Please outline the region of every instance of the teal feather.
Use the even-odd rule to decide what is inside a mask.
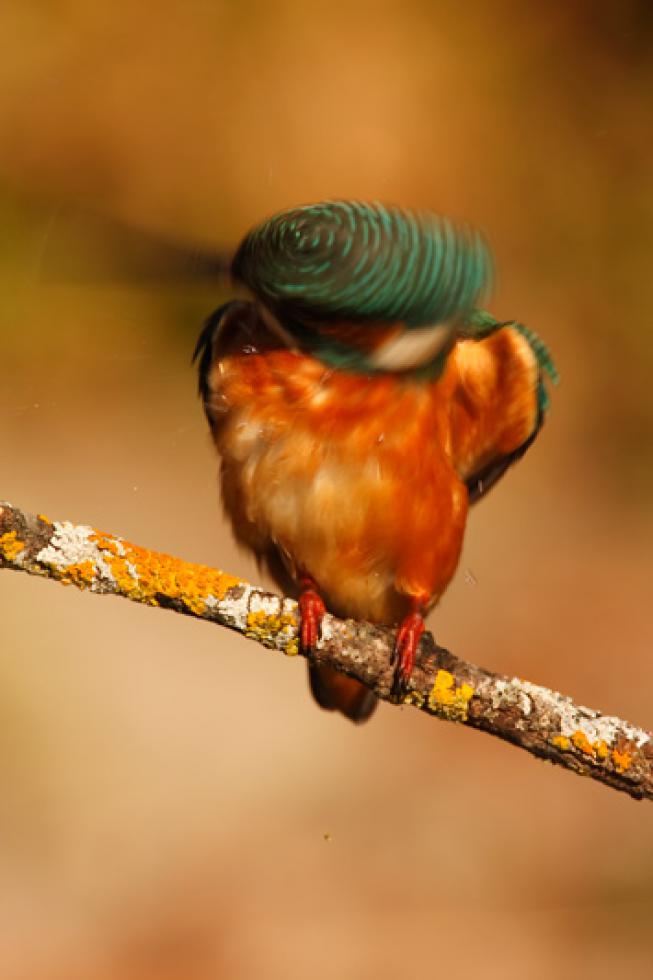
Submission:
[[[458,332],[461,337],[469,339],[480,340],[488,336],[506,324],[496,320],[491,314],[484,310],[480,309],[473,309],[468,315],[460,326]]]
[[[543,375],[547,375],[553,385],[558,385],[560,377],[549,349],[536,332],[523,324],[513,321],[510,326],[524,336],[534,353],[540,369],[540,375],[538,385],[538,402],[541,413],[548,411],[550,401],[545,385]]]
[[[526,339],[534,354],[540,371],[540,376],[538,382],[538,402],[540,410],[544,412],[548,409],[550,401],[544,382],[544,375],[548,375],[552,384],[556,385],[560,382],[559,375],[552,356],[547,346],[535,331],[521,323],[516,321],[498,321],[485,310],[476,309],[471,312],[462,325],[459,331],[460,336],[472,339],[479,340],[489,335],[502,327],[509,327],[517,331]]]
[[[456,227],[448,219],[429,212],[415,212],[393,206],[352,201],[332,201],[285,210],[254,227],[242,241],[231,264],[233,277],[247,286],[261,302],[274,312],[301,346],[333,368],[371,374],[379,370],[363,350],[319,330],[322,322],[403,323],[409,329],[451,322],[451,336],[430,362],[412,370],[410,375],[428,380],[440,376],[455,337],[479,340],[505,326],[512,326],[526,338],[539,364],[538,401],[543,412],[549,405],[543,378],[546,373],[555,385],[559,380],[551,355],[536,333],[518,322],[500,322],[475,304],[492,281],[492,264],[489,250],[480,233],[466,226]]]
[[[290,322],[307,323],[334,320],[392,323],[400,321],[413,328],[466,317],[491,279],[491,259],[487,245],[479,233],[467,227],[455,227],[450,221],[434,214],[353,201],[336,201],[300,207],[279,213],[251,230],[238,248],[232,267],[234,277],[248,286],[259,299]]]

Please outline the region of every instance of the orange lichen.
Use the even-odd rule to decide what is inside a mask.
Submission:
[[[581,730],[577,730],[569,737],[562,735],[556,736],[551,739],[551,743],[558,748],[564,751],[570,750],[572,746],[584,755],[596,762],[606,762],[610,756],[610,750],[605,740],[601,739],[591,741],[587,735]]]
[[[0,536],[0,553],[9,561],[14,561],[25,548],[25,543],[19,539],[15,531],[10,531]]]
[[[597,758],[603,761],[607,759],[609,755],[609,750],[607,745],[604,740],[600,740],[594,743],[594,748]]]
[[[297,635],[298,622],[296,617],[288,613],[270,614],[261,609],[247,613],[247,617],[245,635],[269,646],[275,645],[281,633],[284,641],[283,649],[287,656],[297,655],[299,651]]]
[[[90,536],[90,540],[95,542],[101,551],[107,551],[115,555],[120,555],[118,540],[109,535],[104,534],[96,531]]]
[[[474,688],[466,683],[456,686],[454,676],[446,670],[439,670],[436,676],[435,682],[428,696],[428,709],[450,720],[454,720],[463,722],[467,720],[469,703],[474,693]]]
[[[563,751],[568,751],[571,747],[571,743],[570,739],[566,736],[560,735],[556,735],[551,740],[551,744],[557,748]]]
[[[622,774],[628,770],[632,764],[632,755],[627,751],[620,751],[616,749],[613,749],[611,755],[612,761],[617,772]]]
[[[46,515],[42,514],[37,514],[37,519],[43,523],[48,524],[46,525],[52,526],[53,523]]]
[[[571,735],[571,740],[575,748],[576,748],[584,754],[593,757],[595,756],[595,751],[594,747],[584,732],[578,730]]]
[[[229,589],[243,583],[237,578],[206,566],[190,564],[163,553],[152,552],[101,532],[95,532],[89,537],[96,545],[109,568],[121,593],[150,605],[159,605],[162,598],[180,602],[191,612],[200,615],[206,611],[207,602],[210,598],[221,600]]]
[[[403,703],[409,705],[413,705],[421,709],[425,705],[426,697],[421,692],[412,690],[403,696]]]
[[[95,564],[90,560],[68,565],[60,569],[59,580],[65,585],[72,584],[82,589],[89,588],[93,583],[96,573]]]

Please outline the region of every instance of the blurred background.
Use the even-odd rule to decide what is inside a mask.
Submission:
[[[65,229],[71,207],[98,211],[174,241],[231,247],[252,223],[282,207],[340,195],[429,207],[483,226],[495,249],[499,280],[490,309],[529,324],[550,343],[563,379],[538,445],[472,515],[460,572],[430,623],[439,641],[470,660],[556,688],[586,703],[650,728],[652,683],[653,411],[651,104],[653,18],[648,0],[511,0],[339,2],[163,0],[156,5],[6,0],[0,68],[0,497],[30,510],[119,533],[133,541],[261,581],[250,558],[236,550],[219,511],[216,468],[189,361],[202,320],[223,298],[218,284],[141,275],[140,252]],[[650,807],[543,764],[486,736],[383,705],[362,729],[320,711],[308,697],[303,667],[207,624],[5,572],[0,581],[0,973],[7,980],[200,980],[259,977],[358,980],[431,976],[644,978],[653,970],[653,850]]]

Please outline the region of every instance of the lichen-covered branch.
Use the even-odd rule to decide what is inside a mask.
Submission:
[[[259,589],[231,575],[134,545],[119,537],[81,526],[28,514],[5,502],[0,505],[0,566],[58,580],[96,593],[117,595],[152,606],[160,606],[226,626],[288,655],[298,654],[297,603]],[[434,643],[432,636],[424,634],[409,690],[401,700],[437,717],[480,729],[510,742],[535,755],[624,792],[637,799],[653,799],[653,738],[649,732],[614,717],[574,704],[570,698],[518,678],[509,679],[462,660]],[[393,633],[388,629],[326,616],[315,659],[356,677],[384,700],[398,703],[391,693]]]

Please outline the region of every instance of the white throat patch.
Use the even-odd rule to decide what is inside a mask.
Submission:
[[[451,335],[452,329],[451,324],[444,322],[430,327],[407,329],[397,336],[391,338],[369,355],[369,361],[376,369],[392,371],[404,371],[420,367],[432,361],[442,349]]]

